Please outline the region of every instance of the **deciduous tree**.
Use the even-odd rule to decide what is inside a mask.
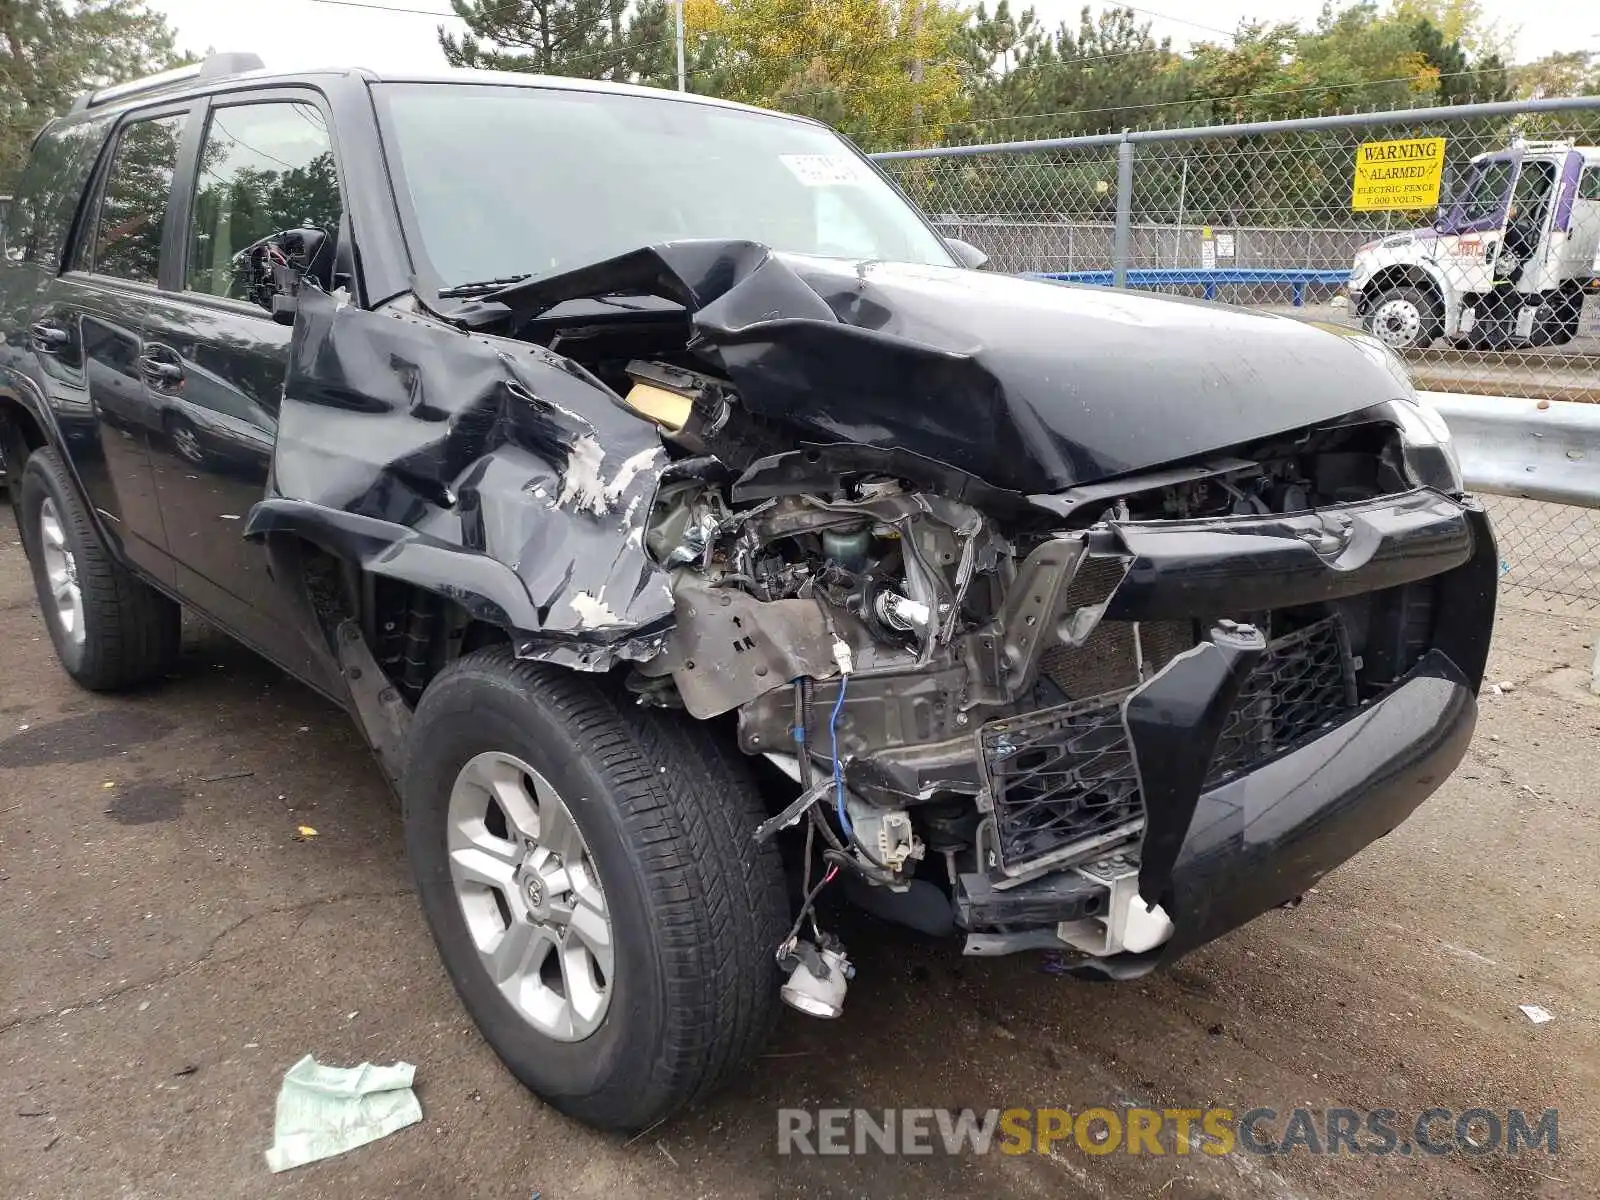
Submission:
[[[957,40],[966,14],[937,0],[689,0],[687,15],[699,54],[694,90],[814,116],[838,126],[867,146],[918,144],[939,139],[946,124],[965,112],[966,95]]]
[[[186,60],[175,49],[174,35],[165,18],[147,8],[142,0],[0,0],[0,190],[9,191],[34,135],[48,119],[65,111],[79,94],[96,87],[168,68]]]

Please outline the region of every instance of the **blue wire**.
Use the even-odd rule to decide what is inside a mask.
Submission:
[[[835,783],[836,809],[839,822],[846,835],[853,839],[853,830],[846,814],[844,781],[837,743],[836,723],[844,702],[849,675],[841,675],[839,692],[829,720],[829,730],[831,746],[833,778]]]

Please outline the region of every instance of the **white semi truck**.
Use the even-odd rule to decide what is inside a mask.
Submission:
[[[1418,348],[1440,338],[1476,346],[1551,346],[1600,331],[1600,147],[1575,146],[1568,142],[1515,142],[1508,149],[1475,157],[1441,205],[1431,228],[1397,233],[1359,247],[1348,283],[1352,311],[1374,335],[1396,350]]]

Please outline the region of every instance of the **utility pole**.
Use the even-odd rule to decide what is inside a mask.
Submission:
[[[685,48],[684,7],[685,0],[675,0],[675,28],[677,83],[679,92],[686,91]]]

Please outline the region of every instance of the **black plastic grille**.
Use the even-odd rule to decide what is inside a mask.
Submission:
[[[1132,756],[1121,721],[1120,702],[1127,690],[985,725],[980,736],[994,802],[1002,860],[1009,866],[1103,836],[1142,817],[1143,811]]]
[[[1143,805],[1121,717],[1121,703],[1131,689],[1125,688],[1027,715],[988,723],[980,735],[993,804],[1002,863],[1011,867],[1082,845],[1088,853],[1094,844],[1143,818]],[[1205,786],[1234,771],[1251,768],[1302,742],[1326,724],[1340,720],[1356,706],[1353,665],[1341,621],[1331,617],[1269,642],[1267,652],[1247,679],[1225,725]]]
[[[1246,680],[1224,726],[1206,781],[1207,787],[1230,773],[1256,766],[1307,739],[1322,726],[1340,720],[1356,705],[1353,666],[1342,622],[1335,615],[1270,642],[1266,653]]]

